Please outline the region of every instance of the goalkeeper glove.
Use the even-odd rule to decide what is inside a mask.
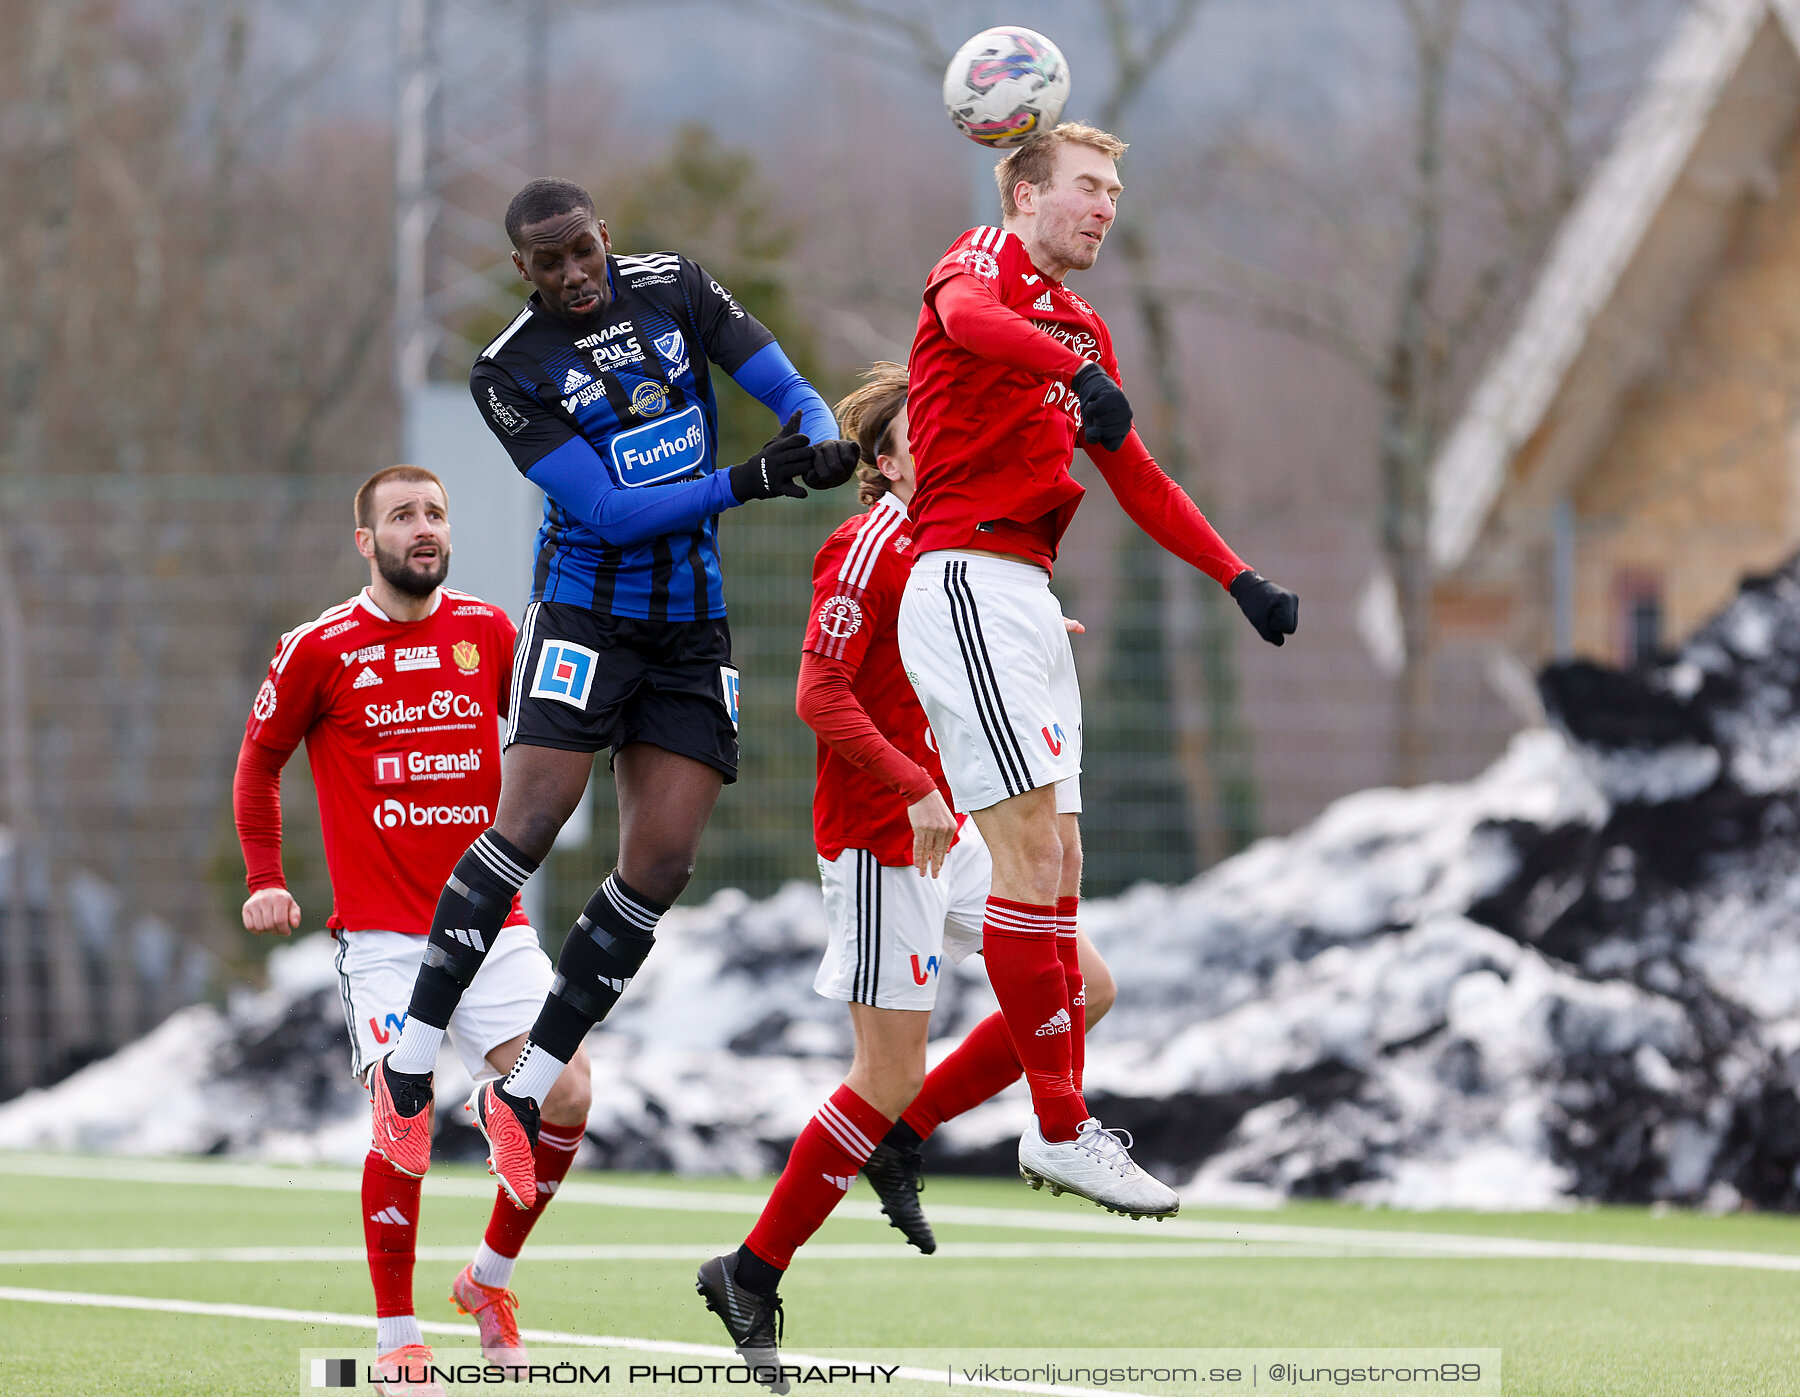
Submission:
[[[729,483],[739,502],[768,499],[778,496],[806,499],[806,492],[795,480],[814,465],[814,452],[808,437],[798,431],[801,414],[795,410],[778,434],[752,459],[729,467]]]
[[[1122,389],[1099,364],[1090,361],[1070,379],[1070,386],[1076,392],[1081,409],[1083,429],[1088,440],[1110,451],[1117,451],[1124,442],[1132,425],[1132,409]]]
[[[1286,635],[1296,633],[1298,602],[1297,596],[1262,577],[1253,570],[1247,570],[1232,581],[1228,590],[1246,617],[1264,640],[1276,646],[1282,645]]]

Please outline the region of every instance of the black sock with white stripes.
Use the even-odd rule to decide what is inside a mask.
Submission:
[[[478,836],[458,861],[441,894],[408,1011],[408,1028],[416,1022],[421,1028],[404,1034],[388,1060],[391,1069],[407,1074],[431,1071],[440,1039],[463,994],[480,967],[511,910],[513,898],[538,865],[490,828]]]
[[[656,925],[668,908],[631,889],[615,870],[589,900],[562,948],[552,988],[532,1031],[531,1041],[565,1064],[593,1025],[606,1017],[653,947]]]

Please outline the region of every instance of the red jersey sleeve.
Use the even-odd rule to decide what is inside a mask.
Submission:
[[[810,650],[803,654],[796,697],[796,711],[817,736],[850,764],[899,793],[909,805],[937,789],[934,776],[904,754],[884,737],[850,690],[856,667],[842,660],[830,659]]]
[[[305,737],[324,707],[325,689],[336,668],[342,668],[336,655],[327,655],[301,635],[291,633],[284,637],[267,675],[254,700],[244,735],[279,753],[284,762]]]
[[[873,636],[895,620],[898,597],[890,598],[873,586],[876,556],[893,530],[903,521],[904,515],[884,509],[866,514],[835,531],[815,556],[813,575],[813,602],[802,649],[847,663],[852,673],[861,665]]]
[[[286,887],[281,855],[280,775],[285,756],[247,736],[241,744],[233,785],[233,807],[235,824],[246,868],[246,885],[250,891]]]
[[[927,293],[947,337],[970,352],[1038,376],[1068,381],[1088,360],[1044,332],[1001,300],[995,285],[975,275],[964,273],[952,276]]]
[[[315,653],[296,632],[285,635],[253,702],[233,781],[234,818],[247,871],[246,883],[251,891],[286,885],[281,859],[280,771],[317,717],[323,677]]]
[[[1109,451],[1095,443],[1084,442],[1084,447],[1129,517],[1163,548],[1204,572],[1226,587],[1248,567],[1225,543],[1190,498],[1156,463],[1134,429],[1118,451]]]

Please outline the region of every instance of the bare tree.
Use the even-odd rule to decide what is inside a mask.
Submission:
[[[341,516],[344,480],[393,437],[393,403],[380,379],[361,371],[386,319],[385,262],[349,256],[387,222],[359,160],[380,159],[382,128],[326,134],[309,98],[351,41],[359,7],[344,0],[322,15],[315,46],[258,43],[265,8],[235,0],[174,0],[150,16],[119,0],[0,0],[0,21],[18,42],[0,47],[0,104],[11,138],[0,146],[0,612],[0,796],[12,845],[0,955],[7,1052],[0,1090],[25,1084],[137,1031],[196,988],[191,974],[206,958],[234,958],[242,941],[223,920],[209,881],[242,704],[275,630],[254,599],[281,596],[284,620],[295,615],[294,584],[330,566],[308,541],[323,484]],[[101,903],[70,898],[77,868],[115,890]],[[353,447],[320,482],[321,458]]]
[[[1428,553],[1429,471],[1453,404],[1562,213],[1575,198],[1595,121],[1584,62],[1584,25],[1601,19],[1568,0],[1394,0],[1406,76],[1398,136],[1377,158],[1399,157],[1398,188],[1360,165],[1357,191],[1346,190],[1340,172],[1313,167],[1288,176],[1340,274],[1330,281],[1296,277],[1263,263],[1215,253],[1215,268],[1183,297],[1210,310],[1303,338],[1337,355],[1371,387],[1378,408],[1378,545],[1397,618],[1393,776],[1403,784],[1425,779],[1432,759],[1433,576]],[[1259,148],[1252,158],[1260,181],[1273,178],[1269,151]],[[1385,307],[1369,289],[1389,287]]]

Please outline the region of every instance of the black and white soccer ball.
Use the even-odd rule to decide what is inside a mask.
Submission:
[[[1028,28],[1008,26],[986,30],[967,41],[954,55],[945,73],[943,96],[950,118],[961,132],[981,145],[1002,149],[1016,146],[1057,124],[1070,91],[1070,73],[1063,55],[1048,38]]]

